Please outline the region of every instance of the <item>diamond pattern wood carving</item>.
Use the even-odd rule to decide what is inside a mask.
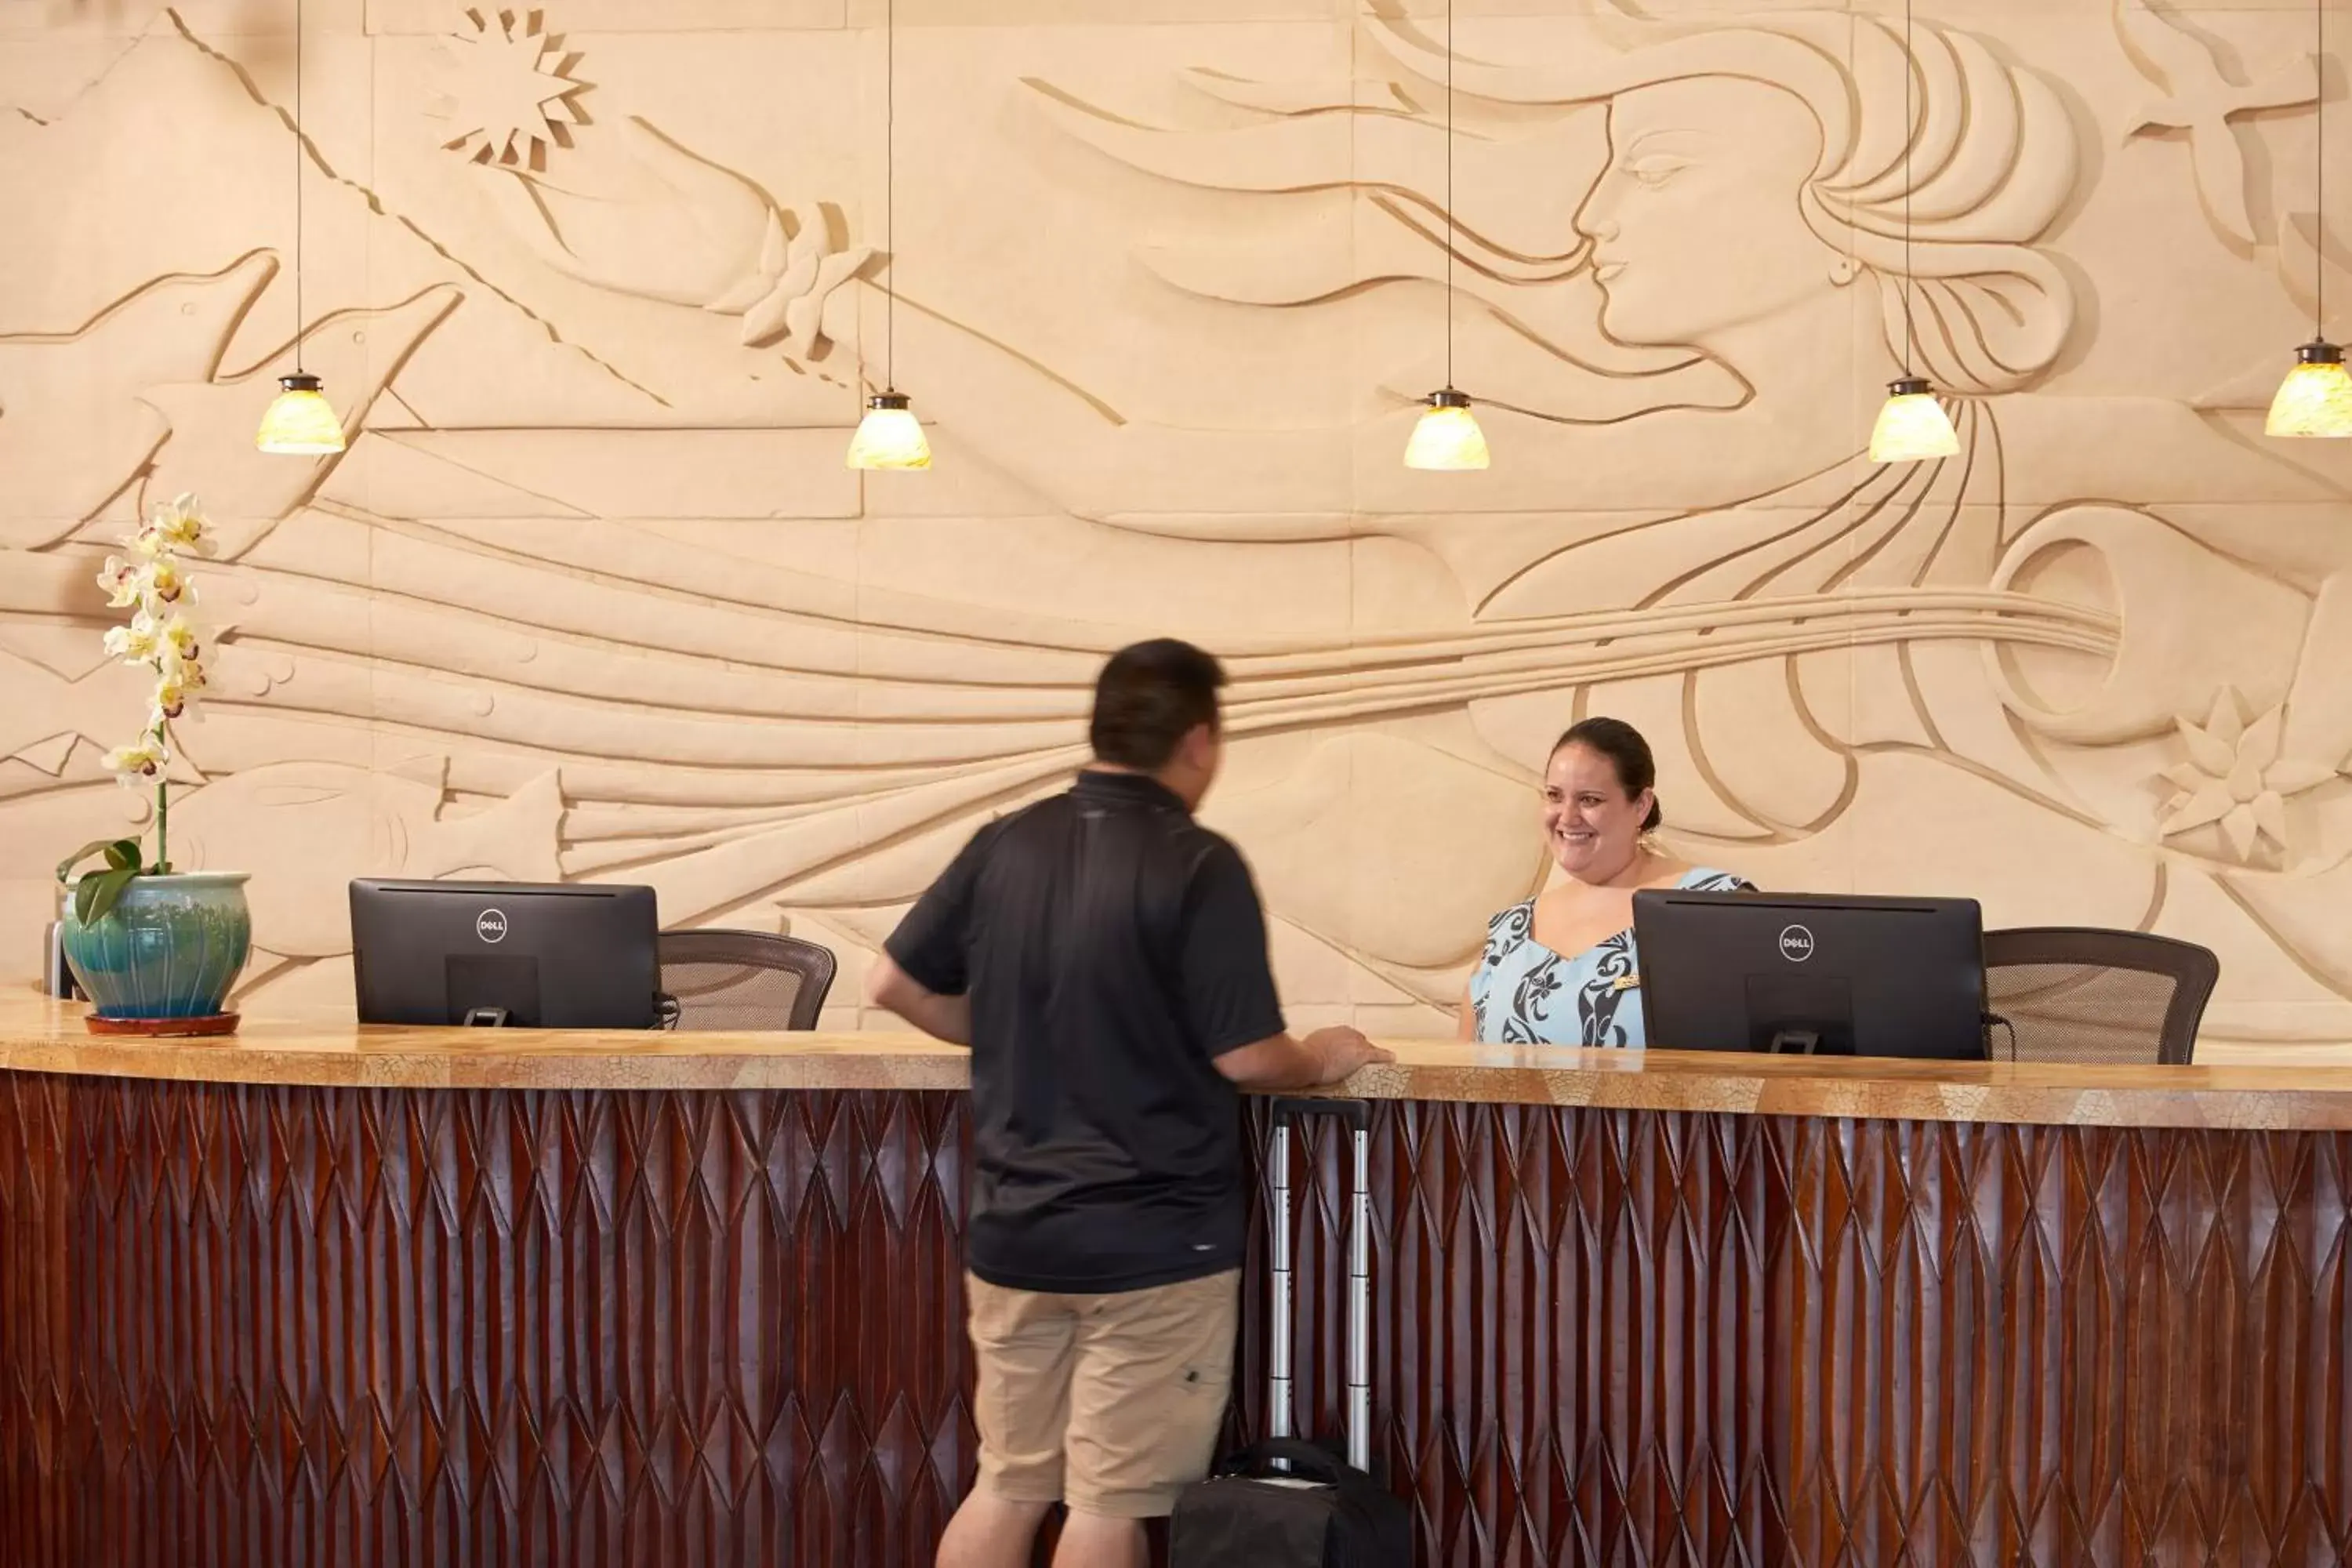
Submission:
[[[413,1093],[243,1089],[16,1078],[0,1121],[0,1218],[8,1248],[0,1344],[7,1356],[0,1557],[11,1564],[176,1564],[897,1563],[926,1561],[971,1468],[957,1252],[962,1187],[961,1101],[950,1095]]]
[[[555,1564],[925,1564],[973,1460],[958,1265],[965,1132],[959,1097],[918,1093],[436,1093],[216,1087],[13,1075],[0,1085],[0,1560],[14,1568]],[[2352,1355],[2346,1348],[2347,1138],[1853,1122],[1407,1103],[1380,1108],[1374,1141],[1377,1392],[1383,1465],[1417,1507],[1423,1563],[2340,1563],[2352,1545]],[[1307,1425],[1338,1431],[1341,1194],[1333,1138],[1316,1131],[1301,1159],[1307,1223],[1298,1333]],[[1245,1331],[1242,1426],[1262,1421],[1263,1321]]]
[[[1923,1564],[2339,1564],[2352,1560],[2352,1262],[2346,1206],[2352,1137],[2311,1133],[2255,1134],[1827,1121],[1412,1103],[1381,1107],[1373,1127],[1376,1453],[1419,1512],[1422,1563]],[[1306,1427],[1336,1436],[1343,1418],[1339,1140],[1318,1131],[1302,1171],[1312,1211],[1297,1324]],[[1244,1327],[1244,1392],[1256,1406],[1264,1336]]]

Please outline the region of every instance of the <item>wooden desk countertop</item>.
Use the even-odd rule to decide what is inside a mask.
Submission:
[[[1483,1047],[1435,1040],[1393,1040],[1397,1063],[1364,1070],[1335,1092],[1376,1099],[1973,1122],[2352,1131],[2352,1048],[2331,1047],[2223,1047],[2195,1068],[2137,1068],[1784,1058],[1701,1052]],[[247,1018],[237,1036],[216,1039],[121,1039],[89,1036],[78,1004],[59,1004],[21,986],[0,994],[0,1070],[231,1083],[421,1089],[961,1089],[968,1087],[967,1053],[913,1034],[646,1033],[358,1026],[345,1015]]]

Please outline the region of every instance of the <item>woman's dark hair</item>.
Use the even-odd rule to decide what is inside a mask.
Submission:
[[[1148,773],[1157,772],[1171,761],[1186,734],[1203,722],[1214,727],[1219,723],[1218,692],[1226,677],[1215,658],[1185,642],[1171,638],[1145,641],[1119,650],[1106,663],[1098,677],[1090,727],[1091,748],[1099,761]]]
[[[1625,721],[1607,717],[1590,717],[1577,723],[1562,733],[1552,749],[1552,756],[1570,745],[1578,745],[1608,758],[1628,799],[1655,786],[1655,765],[1651,748],[1640,732]],[[1663,822],[1662,809],[1654,797],[1641,827],[1645,832],[1656,829]]]

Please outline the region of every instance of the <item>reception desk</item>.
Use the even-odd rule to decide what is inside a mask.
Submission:
[[[973,1465],[959,1255],[967,1147],[962,1053],[907,1037],[356,1030],[346,1022],[259,1021],[227,1041],[130,1042],[86,1037],[75,1010],[26,995],[0,1000],[0,1554],[14,1568],[145,1564],[923,1564]],[[1812,1061],[1667,1053],[1483,1052],[1432,1041],[1345,1086],[1371,1100],[1378,1462],[1415,1501],[1423,1563],[2340,1563],[2352,1553],[2352,1065],[2132,1069]],[[1307,1424],[1339,1426],[1340,1151],[1318,1131],[1297,1174],[1308,1201],[1298,1333]],[[1236,1426],[1262,1422],[1262,1321],[1250,1289]]]

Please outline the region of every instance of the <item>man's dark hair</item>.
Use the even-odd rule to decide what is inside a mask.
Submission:
[[[1114,654],[1098,675],[1089,732],[1094,755],[1102,762],[1146,773],[1158,772],[1173,758],[1184,736],[1201,723],[1219,724],[1218,692],[1226,679],[1217,658],[1184,641],[1162,637],[1132,645]]]

